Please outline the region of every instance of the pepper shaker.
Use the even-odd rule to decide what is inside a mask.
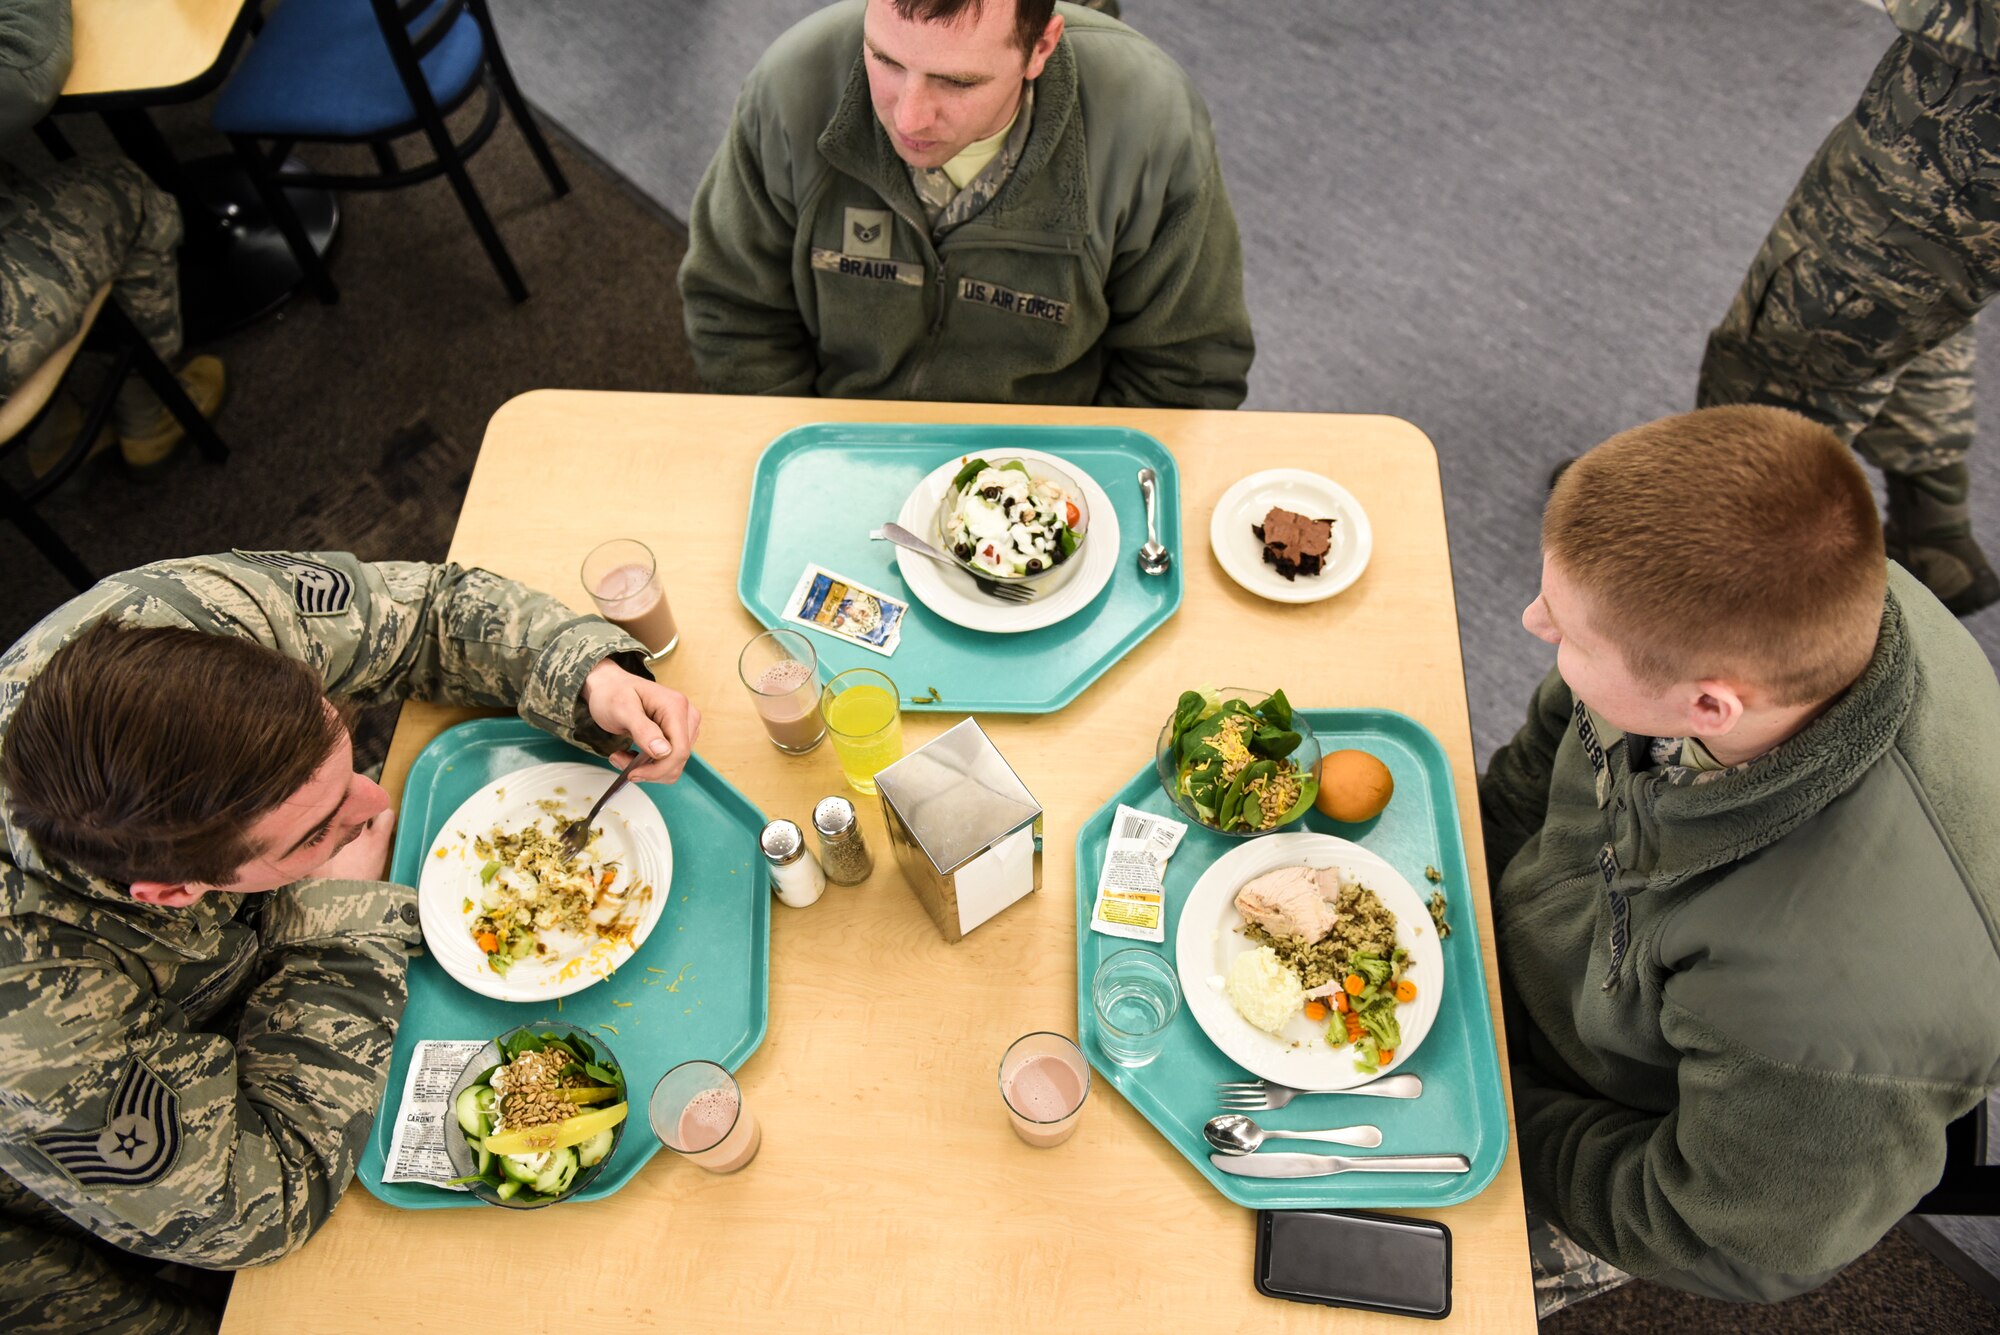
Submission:
[[[851,801],[841,796],[829,796],[822,799],[814,809],[813,818],[826,880],[837,885],[854,885],[866,880],[872,871],[872,859],[858,824],[856,811]]]
[[[815,903],[823,892],[827,880],[820,864],[806,848],[802,830],[791,820],[776,819],[767,824],[760,837],[760,847],[769,866],[773,891],[782,903],[792,907],[804,907]]]

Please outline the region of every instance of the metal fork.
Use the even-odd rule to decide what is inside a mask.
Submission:
[[[899,524],[886,523],[874,535],[897,546],[924,556],[967,574],[971,574],[964,566]],[[1000,601],[1015,603],[1028,603],[1036,598],[1038,590],[1032,586],[1006,583],[973,574],[972,578],[980,591]]]
[[[604,807],[632,778],[633,772],[646,758],[635,755],[632,764],[620,773],[584,817],[569,824],[564,830],[562,837],[563,856],[566,860],[574,858],[583,848],[588,841],[593,822]]]
[[[1218,1100],[1225,1109],[1238,1112],[1265,1111],[1284,1107],[1301,1095],[1332,1094],[1359,1095],[1398,1098],[1416,1098],[1422,1094],[1422,1080],[1414,1074],[1398,1074],[1381,1078],[1369,1083],[1343,1090],[1303,1090],[1263,1080],[1217,1082]]]

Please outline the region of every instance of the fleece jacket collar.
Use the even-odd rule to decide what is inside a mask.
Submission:
[[[1919,680],[1902,609],[1893,589],[1887,595],[1875,652],[1861,677],[1805,729],[1737,772],[1700,784],[1674,784],[1656,772],[1632,769],[1626,736],[1593,716],[1577,715],[1586,745],[1594,763],[1609,771],[1609,783],[1599,782],[1600,805],[1608,805],[1618,832],[1616,854],[1621,892],[1667,889],[1709,870],[1735,863],[1790,833],[1855,785],[1892,746],[1914,702]]]

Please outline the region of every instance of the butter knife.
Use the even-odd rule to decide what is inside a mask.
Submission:
[[[1217,1169],[1233,1175],[1260,1178],[1296,1178],[1322,1176],[1352,1171],[1465,1173],[1471,1171],[1468,1157],[1457,1154],[1344,1156],[1289,1152],[1285,1153],[1263,1153],[1245,1156],[1210,1154],[1210,1161]]]

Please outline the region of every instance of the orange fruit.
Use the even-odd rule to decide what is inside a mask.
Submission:
[[[1332,752],[1323,757],[1317,771],[1319,787],[1315,805],[1322,814],[1342,823],[1359,823],[1373,819],[1385,809],[1391,799],[1394,786],[1392,775],[1386,765],[1370,752],[1349,749]]]

